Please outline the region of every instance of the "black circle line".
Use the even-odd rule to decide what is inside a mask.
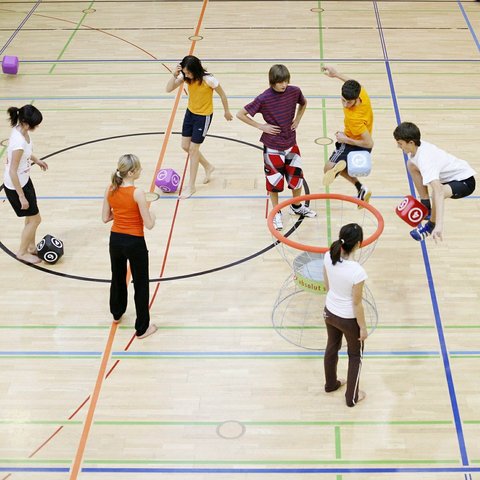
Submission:
[[[169,277],[164,277],[149,279],[149,283],[178,280],[204,275],[226,269],[243,263],[263,254],[281,243],[277,240],[261,250],[239,260],[210,269],[193,273]],[[111,279],[105,279],[81,276],[54,271],[35,264],[32,264],[17,258],[15,254],[0,241],[0,249],[16,260],[32,268],[49,274],[71,279],[91,282],[104,283],[110,283]],[[40,158],[43,160],[72,149],[86,145],[108,140],[135,136],[164,134],[166,132],[143,132],[145,133],[127,134],[102,138],[85,142],[59,150]],[[207,136],[231,141],[253,147],[257,149],[263,150],[262,147],[240,140],[223,136],[207,134]],[[303,221],[304,217],[299,217],[295,223],[285,235],[285,238],[289,236],[300,226]],[[311,194],[306,180],[304,178],[304,187],[306,195]],[[181,135],[181,132],[170,132],[175,135]],[[0,192],[3,188],[3,183],[0,188]],[[308,200],[305,205],[310,205]]]

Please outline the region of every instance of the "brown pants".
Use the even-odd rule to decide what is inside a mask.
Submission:
[[[324,357],[325,382],[325,392],[331,392],[336,390],[340,387],[340,383],[337,379],[337,375],[338,353],[342,345],[342,337],[345,335],[349,357],[346,393],[346,402],[349,407],[355,406],[358,398],[359,382],[363,351],[363,342],[359,340],[360,330],[355,318],[342,318],[334,315],[326,307],[324,310],[324,319],[326,324],[328,339]]]

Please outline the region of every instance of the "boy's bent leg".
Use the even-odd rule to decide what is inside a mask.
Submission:
[[[333,183],[333,182],[338,175],[343,173],[346,168],[346,160],[339,160],[338,162],[334,163],[330,161],[325,164],[324,169],[323,185],[328,186]]]

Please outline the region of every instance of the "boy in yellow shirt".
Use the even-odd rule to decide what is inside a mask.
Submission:
[[[346,170],[348,154],[353,151],[366,151],[371,152],[374,143],[372,138],[373,122],[373,113],[369,96],[364,88],[356,81],[338,72],[334,67],[325,66],[321,69],[328,77],[337,78],[343,82],[341,94],[344,113],[344,131],[336,132],[335,150],[325,165],[323,183],[326,186],[330,185],[339,173],[357,188],[357,198],[368,203],[372,192],[355,177],[351,177]]]

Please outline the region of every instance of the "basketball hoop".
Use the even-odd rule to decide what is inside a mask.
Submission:
[[[349,223],[358,223],[364,231],[364,241],[352,257],[360,263],[364,263],[373,252],[377,241],[383,231],[384,223],[382,215],[371,205],[356,198],[338,194],[310,194],[289,199],[274,207],[268,216],[267,223],[269,230],[277,241],[277,249],[292,268],[292,272],[281,287],[272,311],[272,322],[277,332],[289,342],[306,349],[324,350],[326,343],[326,331],[322,314],[324,306],[326,290],[323,275],[323,258],[332,242],[338,239],[338,234],[342,226]],[[282,214],[284,228],[281,232],[275,228],[273,222],[275,215],[283,209],[290,209],[290,205],[303,202],[317,213],[317,217],[310,218]],[[363,295],[364,312],[369,334],[373,332],[378,322],[378,314],[372,293],[365,284]]]

